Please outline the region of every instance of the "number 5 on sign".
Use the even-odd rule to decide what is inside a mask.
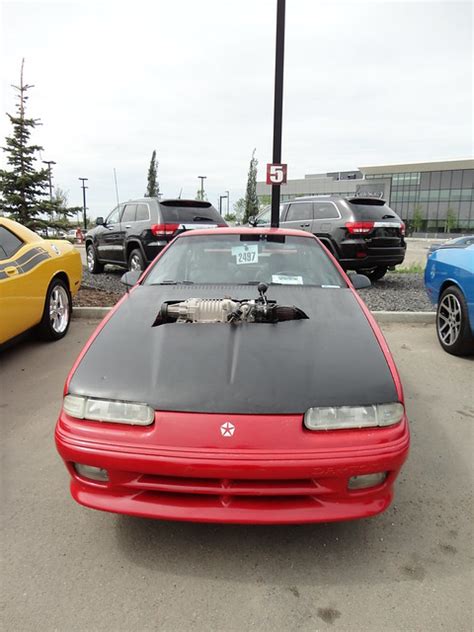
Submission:
[[[266,180],[266,184],[271,185],[281,185],[287,183],[287,164],[271,164],[267,164]]]

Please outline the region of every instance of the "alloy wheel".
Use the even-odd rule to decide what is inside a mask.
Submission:
[[[49,308],[49,313],[51,326],[55,333],[59,334],[64,332],[68,325],[70,312],[69,301],[66,289],[60,285],[56,285],[50,295]]]
[[[130,261],[130,270],[137,271],[142,271],[142,267],[140,259],[138,255],[135,254],[131,256]]]
[[[461,306],[457,297],[452,294],[446,294],[443,298],[439,306],[437,318],[437,325],[440,338],[445,345],[450,346],[454,344],[458,338],[460,333],[462,321],[461,320]]]
[[[89,247],[87,250],[87,263],[88,269],[91,273],[93,271],[95,262],[95,257],[93,249],[93,247]]]

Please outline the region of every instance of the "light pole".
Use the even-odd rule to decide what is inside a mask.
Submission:
[[[201,200],[204,200],[204,180],[208,177],[206,176],[197,176],[199,177],[197,178],[201,180],[200,191],[201,196]]]
[[[51,165],[55,165],[57,163],[54,161],[48,161],[44,160],[41,162],[48,165],[48,172],[49,188],[50,202],[54,201],[53,200],[52,185],[52,170]]]
[[[229,192],[230,191],[226,190],[227,198],[227,216],[229,213],[230,203],[230,199]]]
[[[88,178],[81,178],[80,176],[79,180],[82,181],[83,199],[83,216],[84,228],[85,232],[87,229],[86,202],[86,189],[89,188],[85,186],[85,181],[88,181]]]
[[[222,217],[222,200],[227,198],[227,195],[220,195],[219,198],[219,212]]]
[[[276,44],[275,67],[274,106],[273,154],[273,164],[281,163],[282,128],[283,88],[284,52],[285,34],[285,6],[286,0],[277,0]],[[279,227],[280,186],[272,183],[271,218],[271,227]]]

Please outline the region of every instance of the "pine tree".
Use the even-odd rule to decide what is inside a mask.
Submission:
[[[250,218],[258,214],[259,209],[258,198],[256,192],[257,169],[258,161],[255,155],[256,149],[253,149],[252,155],[249,167],[247,185],[245,200],[245,207],[243,223],[248,223]]]
[[[1,148],[7,153],[7,162],[11,169],[0,169],[0,211],[7,214],[13,219],[30,228],[34,228],[43,223],[39,218],[41,213],[47,212],[49,203],[44,199],[44,193],[48,186],[48,173],[46,169],[35,169],[36,154],[43,149],[40,145],[29,144],[31,132],[40,123],[39,119],[27,118],[25,114],[25,106],[28,99],[27,91],[34,86],[24,84],[23,77],[24,60],[22,60],[20,86],[12,86],[18,93],[17,116],[7,114],[13,126],[13,134],[5,139],[6,146]]]
[[[153,150],[149,168],[148,173],[147,189],[144,197],[159,197],[159,184],[157,180],[157,175],[158,163],[156,160],[156,150]]]

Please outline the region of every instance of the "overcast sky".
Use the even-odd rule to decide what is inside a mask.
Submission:
[[[160,187],[166,197],[195,197],[199,175],[207,175],[206,188],[210,201],[217,205],[218,195],[230,190],[231,204],[244,193],[251,151],[256,146],[260,180],[264,178],[265,164],[271,161],[276,0],[200,0],[28,1],[2,2],[2,111],[13,112],[14,100],[10,84],[18,82],[21,60],[25,56],[25,80],[36,87],[31,90],[27,114],[41,118],[43,125],[34,132],[34,140],[44,146],[43,159],[55,160],[54,182],[69,193],[70,204],[82,203],[78,177],[89,177],[88,204],[93,216],[107,213],[115,204],[113,168],[117,170],[121,200],[143,196],[152,149],[158,150]],[[287,0],[283,152],[290,179],[308,174],[375,164],[464,158],[473,156],[472,2],[414,2]],[[0,116],[0,137],[11,133],[8,118]]]

